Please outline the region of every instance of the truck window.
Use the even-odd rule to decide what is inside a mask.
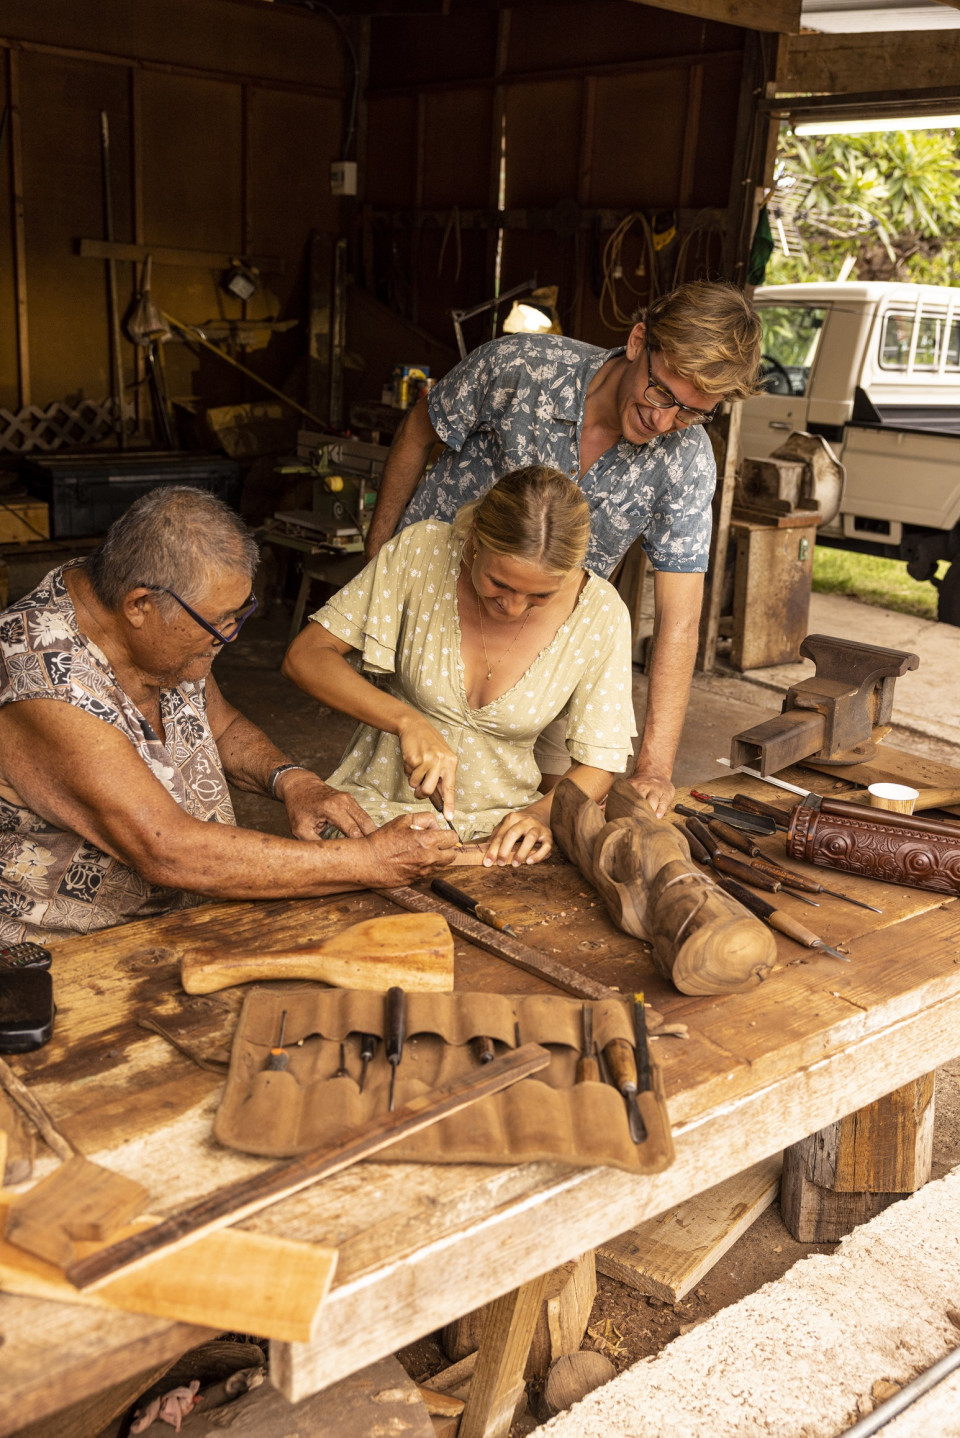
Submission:
[[[759,308],[763,337],[763,354],[761,366],[761,381],[766,392],[781,395],[802,396],[806,394],[826,311],[824,307],[786,306],[764,306]]]
[[[960,368],[960,318],[953,318],[946,309],[924,309],[918,316],[914,310],[887,313],[882,326],[880,364],[883,369],[902,371],[938,372],[941,368],[954,371]]]

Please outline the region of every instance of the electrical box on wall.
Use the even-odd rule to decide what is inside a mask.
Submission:
[[[330,171],[331,183],[331,194],[336,195],[356,196],[357,192],[357,162],[339,160],[331,163]]]

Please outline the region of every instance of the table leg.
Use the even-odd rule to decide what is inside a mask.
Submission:
[[[934,1106],[934,1073],[929,1073],[786,1149],[780,1194],[783,1221],[794,1238],[802,1242],[834,1242],[929,1180],[931,1171]]]
[[[509,1432],[515,1410],[523,1393],[525,1363],[551,1276],[549,1272],[496,1300],[490,1307],[480,1344],[477,1362],[460,1425],[458,1438],[504,1438]]]

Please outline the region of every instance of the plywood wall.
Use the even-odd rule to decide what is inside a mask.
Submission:
[[[110,359],[104,263],[77,256],[77,240],[104,236],[99,114],[109,115],[115,238],[155,247],[275,256],[283,272],[264,275],[280,318],[298,319],[298,327],[247,358],[251,368],[305,399],[307,260],[311,230],[336,237],[341,227],[340,201],[330,195],[329,166],[340,155],[345,95],[353,79],[341,37],[331,20],[317,13],[218,0],[6,0],[0,12],[0,106],[11,105],[0,151],[0,407],[84,397],[102,400],[110,393]],[[160,306],[188,323],[241,317],[241,306],[218,287],[218,269],[154,264],[153,293]],[[172,343],[165,346],[170,393],[218,403],[256,397],[257,390],[217,360]],[[134,265],[117,266],[122,310],[134,295]],[[124,339],[123,358],[128,397],[137,378],[133,347]]]
[[[508,289],[536,272],[540,284],[559,284],[564,331],[598,343],[616,344],[625,327],[615,319],[679,277],[741,278],[746,254],[737,211],[755,198],[748,167],[753,123],[758,37],[736,26],[707,22],[621,0],[562,1],[430,16],[373,19],[369,93],[368,252],[374,256],[367,282],[380,297],[447,342],[453,338],[449,310],[479,303],[493,294],[500,138],[506,146],[506,185],[501,288]],[[604,247],[619,221],[633,214],[622,248],[623,280],[601,308]],[[643,220],[676,234],[651,265],[642,241]],[[473,345],[489,334],[489,321],[476,320],[467,336]],[[774,41],[758,64],[772,63]],[[741,107],[745,74],[748,104]]]

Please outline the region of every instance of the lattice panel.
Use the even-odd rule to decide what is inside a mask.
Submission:
[[[49,452],[63,447],[99,443],[110,437],[115,431],[114,418],[115,407],[112,397],[102,401],[84,400],[75,406],[62,402],[53,402],[45,408],[30,405],[14,412],[0,407],[0,452],[26,453],[33,450]],[[124,422],[129,434],[134,414],[132,406],[124,404]]]

